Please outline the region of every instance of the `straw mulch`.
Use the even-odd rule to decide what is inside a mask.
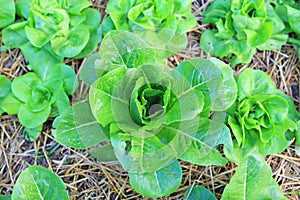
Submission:
[[[16,116],[2,115],[0,121],[0,194],[10,194],[17,179],[21,172],[29,166],[36,164],[51,168],[57,174],[61,177],[66,184],[69,191],[70,199],[128,199],[147,199],[134,191],[129,184],[129,180],[127,174],[118,162],[104,163],[100,163],[88,155],[86,151],[72,149],[58,144],[51,134],[51,119],[44,125],[44,129],[41,135],[36,141],[32,142],[24,140],[23,127],[20,125]],[[266,51],[257,53],[250,64],[245,66],[239,66],[235,69],[237,74],[247,67],[264,70],[272,77],[277,87],[293,98],[293,99],[299,111],[300,106],[299,89],[300,67],[296,52],[290,45],[286,45],[279,51]],[[235,171],[237,165],[229,162],[225,167],[203,167],[183,162],[181,162],[183,171],[183,178],[182,183],[179,189],[169,197],[161,198],[164,199],[182,199],[184,193],[189,186],[196,185],[202,185],[209,189],[220,199],[223,190],[226,185]],[[273,172],[273,177],[289,199],[298,200],[297,192],[300,192],[300,157],[295,154],[294,145],[291,145],[286,151],[280,154],[267,157],[267,162],[271,165]],[[198,20],[198,26],[188,33],[189,41],[188,48],[170,58],[168,63],[170,67],[174,67],[181,61],[195,57],[208,57],[199,47],[199,38],[201,34],[207,27],[201,24],[201,14],[203,10],[209,2],[197,0],[193,2],[192,10]],[[27,72],[26,65],[28,64],[18,48],[10,51],[1,52],[0,61],[0,74],[5,74],[10,80]],[[77,101],[86,95],[88,91],[86,87],[82,83],[72,101]],[[83,60],[66,60],[65,62],[79,71]],[[105,2],[100,0],[95,0],[93,5],[104,14]]]

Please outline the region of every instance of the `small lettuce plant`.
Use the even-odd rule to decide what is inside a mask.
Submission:
[[[102,25],[103,32],[105,34],[111,30],[124,30],[131,31],[139,35],[150,44],[158,48],[165,49],[173,53],[185,48],[187,44],[187,40],[186,33],[196,26],[196,18],[191,12],[191,6],[192,0],[187,0],[183,1],[179,0],[160,0],[156,1],[148,0],[139,0],[135,1],[121,0],[109,0],[106,9],[106,11],[109,15],[104,21]]]
[[[54,56],[61,58],[82,58],[93,52],[96,48],[101,39],[100,23],[101,17],[100,13],[96,9],[89,8],[92,4],[86,0],[73,1],[59,0],[21,0],[16,3],[16,12],[22,19],[4,29],[2,33],[2,39],[7,48],[20,48],[25,44],[29,42],[33,47],[41,49],[42,48],[47,50]]]

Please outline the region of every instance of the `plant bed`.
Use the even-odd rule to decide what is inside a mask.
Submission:
[[[23,133],[24,128],[19,122],[17,116],[4,114],[0,118],[0,194],[11,194],[17,178],[28,166],[35,165],[40,165],[52,169],[65,183],[69,193],[70,199],[147,199],[135,191],[130,184],[127,172],[122,167],[119,162],[112,162],[104,163],[98,162],[88,154],[88,150],[76,150],[67,146],[59,145],[51,134],[51,126],[53,119],[46,122],[43,126],[43,130],[39,138],[33,142],[25,141]],[[299,86],[299,81],[300,67],[296,52],[291,45],[284,45],[280,51],[269,51],[257,52],[249,64],[244,66],[240,65],[234,69],[237,75],[241,73],[246,67],[263,70],[270,76],[275,83],[276,87],[288,95],[292,98],[299,112],[300,107]],[[225,166],[219,167],[215,166],[203,167],[181,161],[182,171],[182,181],[180,187],[168,197],[164,197],[160,199],[182,199],[184,194],[189,187],[195,185],[200,185],[205,187],[214,193],[219,200],[225,187],[229,182],[236,170],[237,165],[231,162]],[[300,189],[300,157],[296,155],[293,149],[295,147],[293,143],[289,148],[280,154],[267,156],[266,160],[272,169],[272,175],[274,179],[279,185],[287,198],[297,200],[298,198],[297,193]],[[198,23],[196,27],[188,34],[188,43],[187,48],[177,53],[168,59],[168,67],[175,67],[183,61],[196,57],[210,57],[199,48],[199,36],[209,27],[201,24],[201,14],[208,4],[207,2],[194,1],[192,8],[193,14],[197,17]],[[27,72],[25,66],[28,64],[18,49],[13,50],[1,52],[0,61],[0,74],[5,74],[10,80]],[[88,95],[88,88],[84,83],[80,82],[78,90],[73,94],[72,99],[73,103],[83,99]],[[73,67],[77,73],[81,70],[83,59],[66,59],[65,63]],[[102,1],[94,1],[94,7],[99,9],[102,13],[107,3]]]

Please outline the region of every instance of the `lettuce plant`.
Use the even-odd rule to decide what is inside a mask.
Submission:
[[[0,75],[0,116],[4,111],[5,110],[1,109],[1,105],[6,96],[10,93],[11,89],[11,84],[9,80],[7,79],[5,75]]]
[[[217,103],[214,100],[221,96],[211,98],[207,91],[222,91],[223,77],[222,71],[211,62],[201,59],[195,59],[182,64],[176,69],[170,72],[162,67],[154,65],[144,65],[131,69],[120,67],[106,73],[90,86],[89,100],[94,117],[106,131],[106,135],[110,140],[116,156],[124,168],[129,171],[130,183],[141,194],[151,197],[159,197],[167,195],[174,191],[179,185],[181,181],[181,169],[177,158],[201,165],[208,165],[212,164],[222,165],[227,162],[215,148],[222,143],[230,142],[228,129],[222,123],[208,119],[208,115]],[[232,99],[222,99],[233,103]],[[234,82],[231,71],[231,77]],[[205,71],[208,66],[209,70]]]
[[[229,115],[228,122],[234,136],[233,144],[234,144],[233,148],[229,147],[225,148],[226,157],[233,161],[238,161],[251,152],[256,151],[264,156],[281,152],[290,145],[294,136],[294,131],[298,128],[295,122],[297,115],[297,111],[292,101],[289,97],[278,90],[276,88],[270,77],[262,71],[250,69],[247,69],[242,72],[237,81],[238,91],[238,97],[236,102],[232,108],[228,110]]]
[[[86,0],[71,1],[65,0],[21,0],[16,3],[17,14],[25,19],[24,21],[19,21],[4,29],[2,35],[4,44],[10,48],[14,47],[21,48],[25,43],[30,42],[34,47],[47,49],[51,54],[62,58],[66,57],[71,58],[80,58],[84,57],[92,52],[96,49],[97,45],[101,38],[101,35],[99,31],[101,17],[99,12],[95,9],[89,8],[92,4]]]
[[[156,0],[158,1],[144,0],[131,1],[123,0],[109,0],[106,11],[110,16],[103,22],[102,26],[104,33],[114,29],[119,30],[128,30],[138,34],[150,44],[154,44],[159,48],[165,49],[171,52],[176,52],[186,47],[187,41],[186,32],[192,29],[196,24],[196,20],[190,11],[192,0],[181,1],[179,0]]]
[[[68,95],[70,95],[74,92],[78,85],[78,81],[74,72],[73,69],[68,66],[61,64],[62,65],[53,66],[54,71],[46,76],[42,78],[35,73],[31,72],[25,74],[14,79],[11,84],[11,89],[5,91],[5,96],[0,103],[0,108],[5,112],[9,114],[17,114],[21,124],[24,126],[29,134],[30,139],[34,139],[38,137],[40,132],[41,132],[43,123],[47,120],[49,116],[56,116],[70,106]],[[61,73],[61,77],[56,75]],[[5,84],[9,85],[6,81]]]
[[[227,161],[216,148],[222,143],[232,147],[229,130],[224,124],[224,113],[235,101],[237,94],[237,89],[231,68],[222,62],[215,59],[206,60],[199,58],[181,63],[177,68],[171,70],[156,62],[156,50],[139,47],[143,41],[133,33],[120,31],[108,34],[103,40],[98,59],[92,58],[86,66],[87,71],[96,70],[97,76],[92,75],[91,79],[85,73],[85,80],[91,84],[89,95],[90,110],[82,103],[75,104],[54,121],[54,135],[60,143],[79,148],[89,147],[99,148],[95,144],[96,138],[101,144],[105,140],[110,143],[101,149],[92,150],[91,154],[101,161],[112,159],[111,152],[129,173],[130,183],[136,191],[146,196],[155,198],[165,196],[176,190],[180,184],[182,171],[178,160],[183,160],[200,165],[224,165]],[[65,135],[74,136],[74,139],[68,139]],[[75,114],[84,112],[89,116],[85,117],[81,114]],[[95,127],[95,119],[100,125]],[[212,117],[212,112],[219,113]],[[99,132],[99,126],[103,130]],[[64,132],[64,126],[68,131]]]
[[[240,63],[249,63],[257,49],[262,50],[271,50],[280,49],[282,45],[287,42],[288,36],[285,30],[285,26],[284,22],[273,8],[270,3],[263,0],[215,0],[203,13],[203,23],[211,23],[216,25],[216,29],[208,30],[203,33],[201,37],[200,44],[201,48],[206,52],[214,56],[217,56],[222,58],[226,57],[231,61],[233,66]]]

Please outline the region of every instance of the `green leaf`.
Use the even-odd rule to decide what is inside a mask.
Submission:
[[[23,130],[25,137],[25,139],[31,141],[33,141],[39,137],[42,131],[43,127],[43,125],[39,125],[38,127],[30,128],[25,127],[24,132]]]
[[[22,22],[18,22],[11,25],[2,30],[2,40],[5,45],[9,48],[19,48],[28,41],[28,39],[25,32],[25,26],[29,23],[26,21]]]
[[[259,155],[255,154],[250,154],[249,156],[243,159],[237,169],[235,174],[231,179],[229,183],[225,188],[221,200],[239,200],[243,199],[244,200],[249,199],[253,200],[268,199],[276,199],[281,200],[286,199],[283,194],[279,187],[275,181],[272,177],[272,171],[269,165],[265,162],[263,157]]]
[[[288,22],[291,28],[295,33],[299,35],[300,33],[300,25],[299,20],[300,14],[300,10],[294,8],[287,5],[286,6],[287,12]]]
[[[33,0],[20,0],[16,2],[16,11],[18,15],[26,19],[28,19],[30,11],[30,7]]]
[[[173,162],[163,168],[162,168],[157,171],[146,173],[129,173],[130,183],[135,190],[141,194],[148,197],[155,198],[166,196],[170,194],[176,190],[179,186],[181,182],[181,180],[182,172],[181,167],[178,161],[173,161]]]
[[[97,159],[97,161],[102,162],[116,161],[117,159],[114,152],[113,146],[110,144],[106,144],[108,145],[101,146],[89,151],[89,154],[93,157]]]
[[[27,108],[29,107],[25,105],[21,105],[18,111],[18,116],[20,123],[24,126],[28,128],[34,128],[42,124],[47,120],[49,115],[51,111],[51,107],[50,106],[45,108],[44,110],[37,112],[32,112],[30,108]]]
[[[265,95],[272,94],[274,93],[276,89],[274,84],[271,78],[265,73],[259,70],[255,70],[248,68],[243,71],[243,72],[239,77],[237,82],[238,88],[238,100],[240,101],[243,99],[252,95]]]
[[[230,145],[231,141],[231,137],[229,129],[225,125],[221,123],[206,119],[201,119],[199,124],[199,128],[195,136],[195,139],[190,146],[179,159],[195,164],[204,166],[215,165],[226,165],[227,161],[219,152],[216,148],[218,145],[223,144]]]
[[[11,115],[13,114],[17,114],[20,106],[22,103],[18,98],[17,99],[11,91],[2,101],[1,103],[0,101],[0,109],[1,109],[5,112]]]
[[[51,199],[55,199],[68,200],[68,193],[64,184],[62,180],[49,169],[39,166],[30,166],[25,170],[21,173],[13,189],[13,192],[11,198],[13,200],[21,200],[34,199],[38,200]]]
[[[200,186],[191,186],[185,193],[183,199],[186,200],[217,200],[217,199],[213,193],[204,187]]]
[[[14,0],[0,0],[1,7],[0,8],[0,29],[5,27],[9,25],[14,22],[15,18],[15,9]]]
[[[12,83],[12,91],[15,96],[19,99],[24,102],[27,102],[31,97],[32,88],[36,85],[37,85],[41,84],[41,80],[35,73],[29,72],[22,76],[15,78]]]
[[[53,49],[54,52],[58,55],[62,57],[67,57],[69,58],[77,56],[84,48],[87,44],[89,40],[90,36],[90,34],[88,26],[81,24],[77,26],[70,29],[70,33],[67,37],[63,36],[58,36],[52,39],[51,40],[51,45]]]
[[[3,99],[4,98],[10,93],[11,89],[11,84],[9,80],[7,79],[5,75],[0,75],[0,104]]]
[[[93,54],[84,62],[80,72],[80,78],[85,84],[89,85],[89,86],[99,78],[102,74],[103,73],[101,73],[103,69],[99,67],[102,65],[99,63],[101,58],[99,53],[94,53],[96,54]]]
[[[91,112],[89,105],[85,103],[79,102],[67,109],[58,117],[57,117],[53,123],[53,127],[56,129],[52,131],[53,135],[58,142],[64,145],[70,146],[74,148],[81,149],[89,148],[99,143],[107,140],[102,128],[94,118]]]
[[[101,77],[95,82],[92,84],[90,89],[89,96],[89,103],[90,103],[93,114],[97,121],[104,127],[114,122],[114,118],[112,113],[111,100],[112,90],[113,92],[114,88],[125,73],[125,69],[121,67],[112,71]],[[105,105],[107,106],[102,106]]]
[[[25,32],[27,36],[27,37],[32,44],[36,47],[41,48],[50,40],[49,35],[46,35],[48,34],[44,32],[36,29],[29,26],[25,26]]]
[[[69,66],[64,64],[60,64],[59,66],[60,70],[60,75],[64,85],[64,90],[65,90],[67,94],[71,95],[75,92],[79,85],[78,79],[75,72],[73,68]]]
[[[11,200],[11,195],[0,195],[0,200]]]

